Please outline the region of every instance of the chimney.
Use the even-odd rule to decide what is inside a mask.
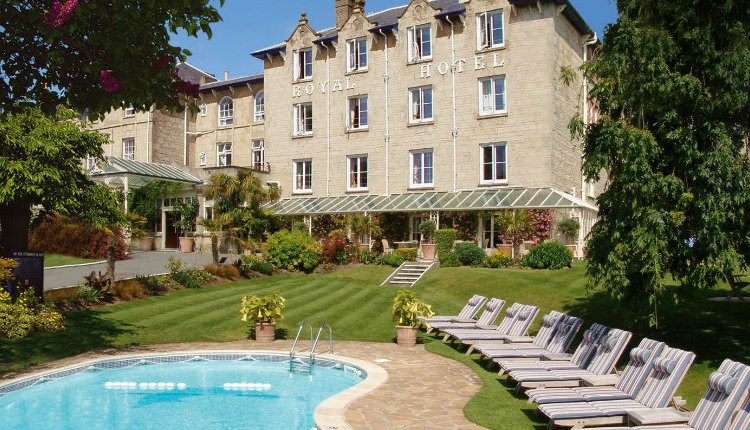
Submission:
[[[230,71],[226,70],[224,72],[224,81],[229,80],[229,72]]]
[[[346,22],[352,14],[356,6],[360,3],[362,8],[364,8],[364,1],[354,0],[335,0],[335,5],[336,27],[340,29]]]

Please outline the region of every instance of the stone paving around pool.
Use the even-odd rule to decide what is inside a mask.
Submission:
[[[345,418],[351,428],[359,430],[471,430],[484,428],[468,421],[464,416],[463,409],[466,404],[482,387],[482,382],[474,372],[462,364],[428,352],[420,345],[410,348],[384,343],[334,341],[335,354],[375,363],[387,371],[388,377],[384,384],[370,393],[353,401],[345,410]],[[5,375],[5,378],[12,378],[63,367],[95,359],[108,358],[123,353],[151,353],[187,351],[234,350],[268,350],[289,351],[292,341],[277,341],[273,343],[257,343],[252,340],[227,343],[195,343],[152,345],[93,352],[33,367],[23,374]],[[306,342],[302,347],[310,349]]]

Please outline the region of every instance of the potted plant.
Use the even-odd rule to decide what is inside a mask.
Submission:
[[[282,311],[285,307],[285,300],[281,295],[279,290],[269,295],[264,296],[252,295],[243,296],[241,303],[241,307],[242,321],[255,324],[255,338],[257,342],[273,342],[275,339],[275,322],[283,319]]]
[[[419,225],[419,231],[423,239],[421,245],[422,255],[424,259],[429,260],[434,260],[436,247],[433,240],[436,227],[436,223],[431,219],[424,219]]]
[[[576,249],[576,245],[570,243],[577,237],[580,228],[580,224],[577,218],[564,218],[558,222],[557,226],[557,230],[566,238],[566,245],[573,253],[575,256]]]
[[[131,212],[126,215],[130,237],[134,240],[139,241],[139,248],[144,251],[151,251],[154,244],[154,236],[147,234],[145,228],[148,220],[143,216],[136,213]]]
[[[396,322],[397,344],[401,346],[414,346],[416,343],[416,328],[424,322],[421,318],[428,318],[434,314],[430,306],[423,301],[417,298],[414,292],[408,289],[403,289],[398,291],[394,298],[393,303],[392,310],[394,321]]]
[[[187,198],[177,202],[174,206],[174,210],[179,217],[174,223],[181,233],[179,240],[180,242],[180,252],[192,252],[194,247],[194,238],[189,236],[194,231],[195,221],[197,216],[198,208],[197,202],[193,199]]]

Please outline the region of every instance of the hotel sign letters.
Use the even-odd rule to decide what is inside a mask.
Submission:
[[[304,94],[310,96],[314,94],[317,87],[322,95],[330,90],[331,93],[349,90],[356,88],[355,83],[351,81],[350,76],[343,79],[336,79],[332,81],[323,81],[315,83],[311,82],[304,84],[297,84],[292,86],[292,98],[302,97]],[[448,62],[443,61],[434,66],[434,63],[425,63],[420,66],[420,78],[424,79],[431,78],[434,70],[441,75],[445,75],[454,67],[456,73],[463,73],[465,65],[469,62],[464,58],[456,60],[452,67]],[[497,68],[506,66],[506,61],[499,58],[497,53],[490,56],[480,55],[475,55],[471,64],[475,71],[490,68]]]

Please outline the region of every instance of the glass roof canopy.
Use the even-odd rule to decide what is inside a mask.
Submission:
[[[385,195],[357,195],[325,197],[290,198],[269,204],[265,207],[280,216],[315,215],[337,213],[419,212],[440,211],[468,211],[491,210],[577,208],[597,211],[596,207],[582,201],[571,195],[549,188],[501,188],[499,189],[483,189],[452,192],[428,192]]]

